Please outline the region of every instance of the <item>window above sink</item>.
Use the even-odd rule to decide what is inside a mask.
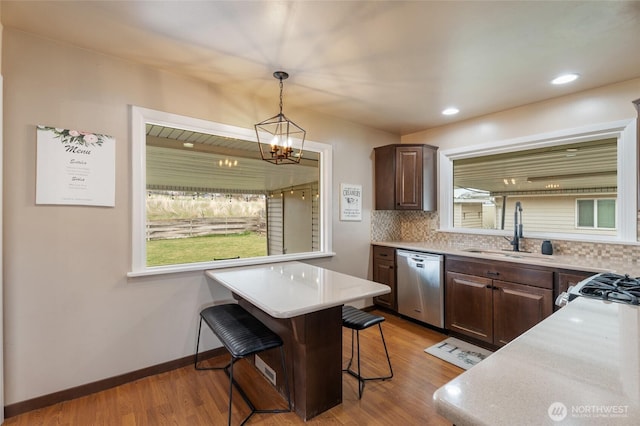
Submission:
[[[547,238],[573,240],[627,242],[636,241],[637,218],[636,213],[636,141],[635,119],[610,123],[463,148],[440,151],[440,231],[508,236],[513,233],[513,213],[516,202],[520,202],[523,210],[522,217],[525,238]]]

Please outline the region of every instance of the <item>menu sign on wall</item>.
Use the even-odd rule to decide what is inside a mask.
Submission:
[[[37,126],[37,159],[36,204],[108,206],[113,207],[115,203],[115,140],[110,136],[96,133],[41,126]]]

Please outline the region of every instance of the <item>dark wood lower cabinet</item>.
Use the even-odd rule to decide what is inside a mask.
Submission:
[[[558,272],[557,277],[556,296],[563,292],[566,292],[570,286],[574,286],[586,278],[596,274],[594,272],[572,271],[566,271],[564,272]]]
[[[499,347],[505,345],[553,313],[555,308],[554,301],[558,293],[566,290],[569,285],[574,285],[593,273],[544,267],[536,265],[528,265],[459,256],[447,256],[445,262],[446,277],[445,302],[445,328],[454,333],[470,337],[479,343],[484,342],[490,347]],[[397,311],[396,284],[396,269],[395,248],[391,247],[373,245],[373,281],[391,286],[391,293],[374,298],[374,303],[385,308]]]
[[[446,299],[446,328],[453,331],[458,332],[488,343],[493,343],[493,317],[491,279],[473,276],[448,271],[447,276]]]
[[[591,276],[595,274],[594,272],[578,271],[561,271],[556,274],[556,281],[554,285],[554,301],[562,292],[567,292],[569,287],[574,286],[586,278]],[[559,307],[554,305],[554,310],[560,309]]]
[[[378,305],[383,306],[389,309],[396,310],[395,289],[395,267],[393,262],[385,261],[377,261],[375,265],[373,281],[388,285],[392,288],[391,292],[374,298],[374,302]]]
[[[446,304],[445,327],[452,331],[495,346],[503,346],[541,321],[553,312],[553,270],[522,268],[522,273],[518,274],[519,267],[490,261],[466,260],[459,258],[447,260],[446,287]],[[526,284],[501,280],[504,278],[523,280]]]
[[[397,310],[396,295],[396,279],[395,256],[395,248],[382,246],[373,246],[373,281],[387,285],[391,288],[391,292],[374,298],[374,304],[393,310]]]
[[[552,313],[553,299],[551,290],[500,281],[495,280],[493,284],[493,307],[494,345],[503,346],[541,321]]]

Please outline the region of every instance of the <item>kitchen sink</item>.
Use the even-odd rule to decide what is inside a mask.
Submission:
[[[466,249],[462,249],[463,252],[483,254],[500,257],[503,257],[519,259],[524,259],[531,258],[539,260],[549,261],[553,260],[553,255],[543,255],[538,253],[534,253],[529,251],[514,251],[506,249],[502,250],[485,249],[475,248],[468,248]]]

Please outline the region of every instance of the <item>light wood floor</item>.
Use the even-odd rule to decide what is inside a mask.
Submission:
[[[191,366],[156,375],[101,392],[6,419],[5,426],[70,425],[150,425],[221,425],[227,423],[228,379],[223,371],[197,371]],[[446,336],[386,312],[374,311],[387,319],[382,325],[394,370],[394,378],[388,381],[373,381],[366,384],[362,400],[358,400],[357,380],[349,375],[343,374],[343,403],[308,421],[307,425],[451,425],[436,413],[432,405],[432,394],[436,389],[463,372],[463,370],[423,352],[426,347],[443,340]],[[361,332],[363,374],[372,375],[387,366],[376,326]],[[259,376],[258,386],[241,385],[261,409],[275,405],[287,405]],[[254,414],[248,425],[291,425],[306,424],[294,413],[279,414]],[[234,393],[233,424],[238,424],[249,411],[240,397]],[[244,365],[244,360],[236,364],[237,380],[242,384],[243,377],[255,381],[255,369]],[[344,355],[345,363],[349,355],[350,331],[343,329]],[[227,358],[219,357],[211,360],[212,364],[224,364]]]

